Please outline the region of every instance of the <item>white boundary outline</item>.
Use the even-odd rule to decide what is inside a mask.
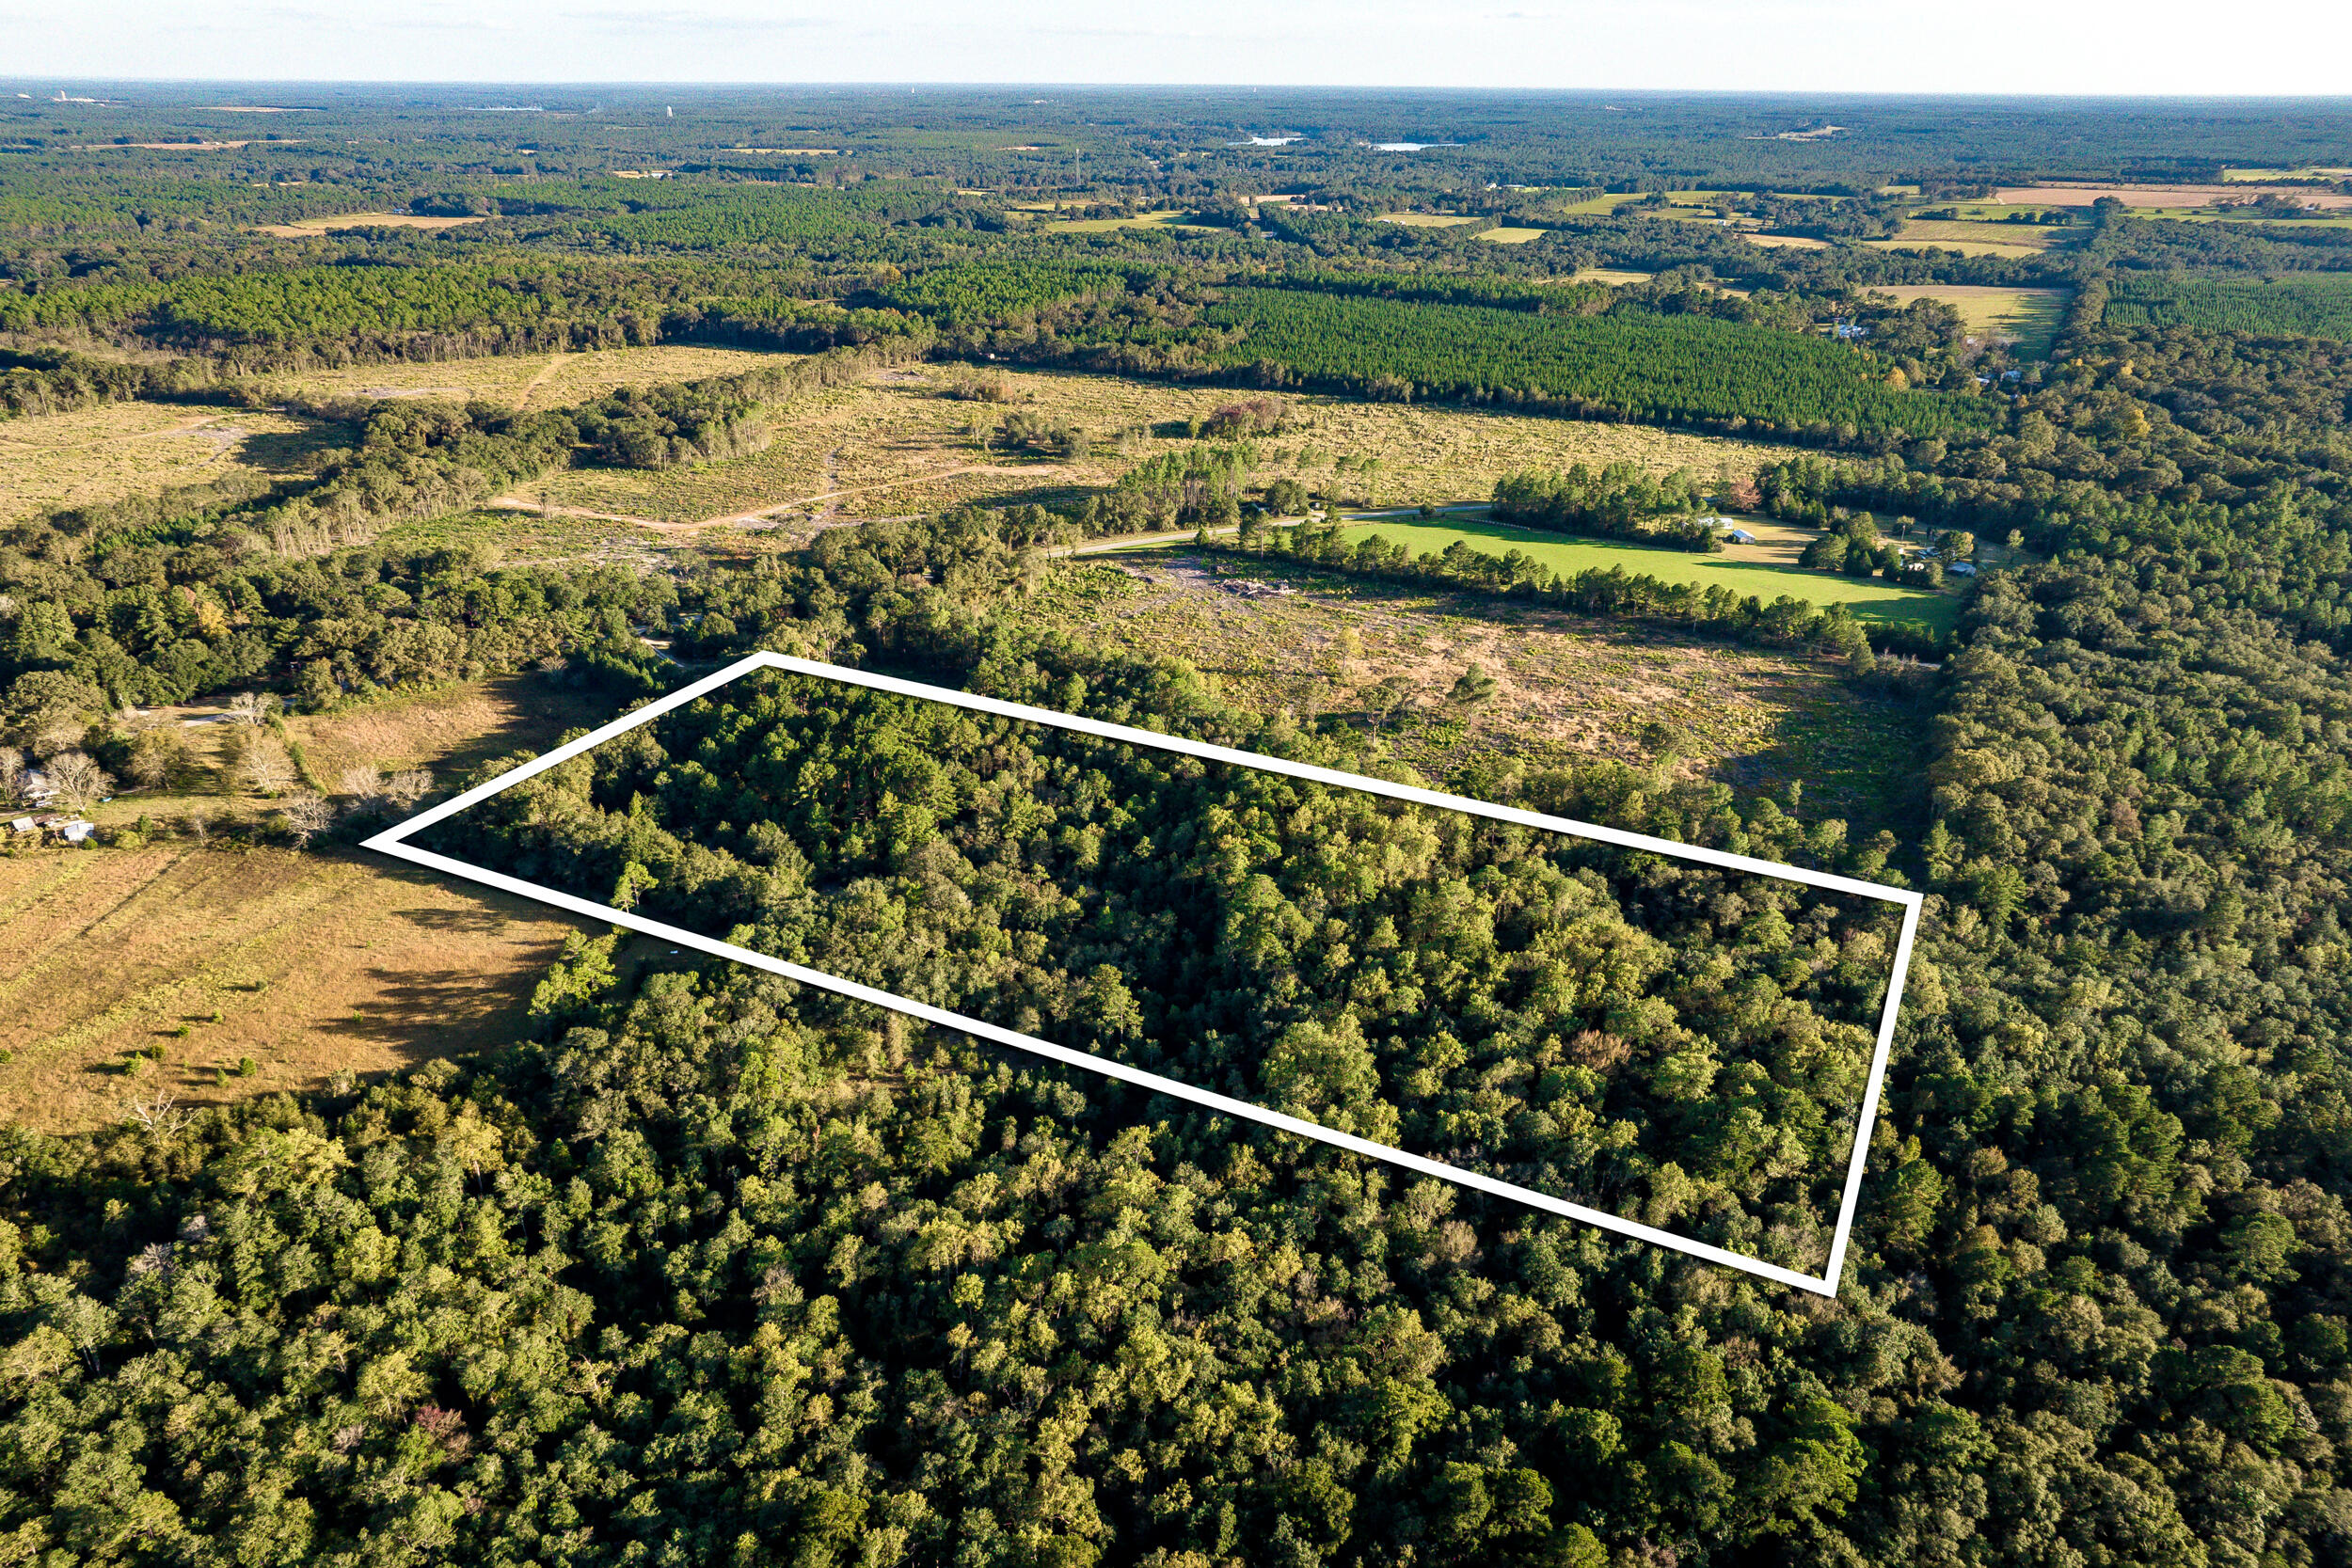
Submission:
[[[1819,1294],[1836,1296],[1920,913],[1922,896],[1915,892],[1532,812],[762,650],[369,838],[363,847],[931,1022],[1396,1165]],[[1814,1276],[1084,1053],[409,846],[407,837],[760,668],[785,671],[1412,802],[1899,904],[1904,912],[1825,1274]]]

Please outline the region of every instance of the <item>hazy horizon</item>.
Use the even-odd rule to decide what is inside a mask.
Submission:
[[[2000,0],[1966,7],[1885,8],[1854,1],[1585,0],[1459,11],[1416,0],[1308,0],[1279,9],[1230,0],[1205,0],[1178,18],[1131,20],[1063,0],[1046,0],[1009,21],[966,0],[907,0],[885,15],[820,7],[750,11],[704,4],[634,7],[534,0],[474,7],[443,0],[293,4],[244,12],[195,12],[156,0],[93,0],[68,9],[24,0],[0,3],[18,81],[326,83],[400,85],[1191,87],[1849,93],[1857,80],[1888,96],[2343,98],[2352,10],[2280,0],[2252,0],[2217,31],[2211,9],[2178,3],[2052,7]]]

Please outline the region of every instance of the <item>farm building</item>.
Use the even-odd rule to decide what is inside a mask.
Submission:
[[[1741,528],[1732,528],[1725,532],[1724,536],[1726,542],[1738,544],[1756,544],[1756,537],[1751,531]]]

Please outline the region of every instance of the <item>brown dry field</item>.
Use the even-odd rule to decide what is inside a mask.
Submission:
[[[570,925],[522,900],[471,891],[355,850],[231,849],[170,840],[134,850],[53,848],[0,860],[0,918],[10,937],[0,948],[0,1042],[12,1055],[0,1069],[0,1117],[53,1132],[85,1130],[118,1118],[127,1101],[166,1090],[188,1105],[321,1085],[337,1069],[373,1073],[487,1046],[515,1028],[532,988]],[[258,1072],[216,1085],[214,1071],[251,1056]],[[131,1076],[134,1053],[158,1045],[167,1057]]]
[[[112,502],[135,495],[205,483],[240,469],[276,475],[300,471],[319,450],[349,437],[343,429],[265,410],[231,411],[135,402],[0,421],[0,518],[15,518],[48,509]]]
[[[486,221],[481,217],[428,216],[404,214],[368,213],[303,219],[290,224],[259,227],[253,231],[283,238],[309,238],[364,227],[405,229],[437,231]]]
[[[675,525],[766,525],[793,539],[832,518],[917,515],[965,502],[1059,496],[1108,482],[1148,457],[1189,444],[1183,423],[1244,395],[1230,388],[1174,386],[1075,372],[1009,372],[1013,404],[962,402],[943,395],[954,369],[923,365],[887,372],[868,382],[811,394],[771,413],[773,444],[754,457],[663,472],[573,469],[511,497],[516,504],[546,503],[587,515]],[[1448,407],[1423,407],[1298,396],[1292,428],[1259,444],[1270,460],[1263,474],[1327,475],[1338,456],[1380,458],[1379,502],[1485,500],[1498,479],[1515,468],[1629,460],[1661,472],[1688,465],[1711,474],[1727,462],[1752,467],[1764,449],[1750,443],[1645,428]],[[1077,424],[1093,437],[1093,451],[1082,461],[1057,462],[988,454],[978,439],[1012,409]]]
[[[1967,254],[2033,255],[2078,234],[2067,228],[1954,219],[1908,219],[1896,238],[1865,242],[1872,248],[1891,249],[1932,247],[1962,250]]]
[[[265,384],[275,395],[320,398],[357,396],[481,400],[531,408],[558,407],[588,401],[626,386],[643,386],[731,374],[774,363],[778,356],[748,351],[684,345],[488,357],[419,363],[389,363],[268,378]]]
[[[1753,233],[1742,233],[1741,237],[1756,245],[1770,247],[1797,248],[1829,248],[1828,242],[1808,236]]]
[[[44,848],[0,858],[0,1117],[56,1132],[90,1128],[120,1116],[125,1101],[167,1090],[189,1105],[322,1084],[334,1071],[378,1072],[512,1038],[532,987],[572,924],[528,901],[471,889],[344,846],[241,848],[224,842],[223,830],[266,816],[270,802],[203,777],[232,737],[230,725],[182,726],[199,768],[177,792],[132,792],[92,813],[110,827],[147,817],[167,827],[200,811],[214,827],[207,846],[183,833],[135,848]],[[504,677],[389,701],[345,713],[291,719],[287,728],[331,787],[346,766],[428,767],[447,784],[487,757],[551,745],[564,729],[610,720],[610,703],[550,691],[525,677]],[[217,1085],[214,1071],[249,1055],[259,1072]],[[136,1051],[160,1045],[168,1060],[126,1072]],[[158,712],[169,723],[219,712],[210,705]],[[278,749],[268,732],[250,733],[254,744]]]
[[[2201,208],[2221,201],[2248,201],[2266,193],[2295,198],[2308,207],[2325,209],[2352,209],[2352,196],[2315,187],[2265,185],[2257,183],[2231,182],[2217,184],[2144,185],[2090,183],[2004,188],[1993,194],[1993,202],[2015,205],[2090,207],[2103,197],[2114,197],[2134,207]]]

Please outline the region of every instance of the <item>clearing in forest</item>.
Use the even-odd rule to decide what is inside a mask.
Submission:
[[[573,924],[526,901],[483,895],[344,850],[308,852],[170,840],[134,849],[47,849],[0,858],[0,922],[10,934],[0,958],[0,1118],[62,1133],[117,1121],[129,1103],[167,1093],[186,1105],[322,1085],[334,1071],[380,1072],[513,1039],[532,988]]]
[[[406,229],[426,231],[439,231],[487,221],[483,216],[431,216],[408,214],[365,213],[301,219],[290,223],[257,227],[255,232],[287,238],[311,238],[365,228]]]
[[[115,1121],[126,1102],[166,1092],[193,1104],[322,1085],[336,1070],[381,1071],[514,1038],[532,987],[572,924],[524,901],[474,894],[329,846],[304,852],[248,844],[251,829],[278,803],[248,787],[235,753],[244,747],[290,770],[293,758],[276,734],[225,722],[218,704],[153,712],[189,749],[171,784],[122,794],[89,814],[108,829],[132,828],[143,817],[164,832],[141,847],[41,849],[0,858],[0,1117],[58,1132]],[[494,757],[552,746],[564,728],[609,720],[611,700],[556,690],[531,677],[509,676],[407,695],[331,714],[289,718],[286,730],[314,775],[333,789],[347,768],[423,768],[445,779]]]
[[[307,471],[319,451],[350,441],[346,428],[266,410],[225,410],[188,405],[123,401],[65,413],[0,420],[0,521],[49,510],[108,503],[172,488],[210,483],[242,471],[275,478]]]
[[[1058,565],[1042,590],[1015,611],[1024,623],[1105,641],[1138,657],[1179,658],[1201,672],[1227,699],[1258,711],[1342,716],[1380,732],[1392,756],[1440,782],[1470,763],[1507,759],[1532,769],[1610,759],[1634,768],[1723,782],[1745,800],[1767,795],[1808,819],[1843,818],[1856,841],[1911,817],[1923,736],[1918,708],[1854,690],[1831,665],[1800,654],[1748,648],[1661,628],[1580,615],[1517,599],[1364,580],[1269,558],[1237,559],[1177,549]],[[1448,692],[1473,662],[1497,681],[1496,696],[1469,711],[1451,704]],[[1296,590],[1263,594],[1261,581]]]
[[[1756,546],[1729,546],[1720,553],[1695,554],[1673,548],[1552,533],[1486,521],[1398,520],[1357,525],[1343,531],[1350,543],[1375,534],[1405,546],[1413,556],[1440,553],[1456,542],[1495,557],[1516,550],[1564,575],[1613,568],[1671,582],[1720,586],[1770,603],[1785,594],[1821,606],[1845,603],[1864,621],[1912,621],[1942,632],[1955,625],[1961,601],[1956,594],[1907,587],[1877,578],[1860,578],[1797,566],[1784,529],[1766,535],[1756,521],[1740,525],[1760,533]]]
[[[488,401],[533,410],[566,406],[599,398],[622,387],[655,385],[739,373],[775,364],[780,356],[760,352],[687,344],[415,362],[389,362],[262,378],[272,395],[312,398],[366,397]]]
[[[2031,358],[2047,357],[2061,322],[2071,292],[2063,289],[2022,288],[1979,285],[1934,284],[1931,285],[1881,285],[1876,290],[1905,303],[1923,297],[1954,306],[1972,333],[2015,345],[2021,356]]]

